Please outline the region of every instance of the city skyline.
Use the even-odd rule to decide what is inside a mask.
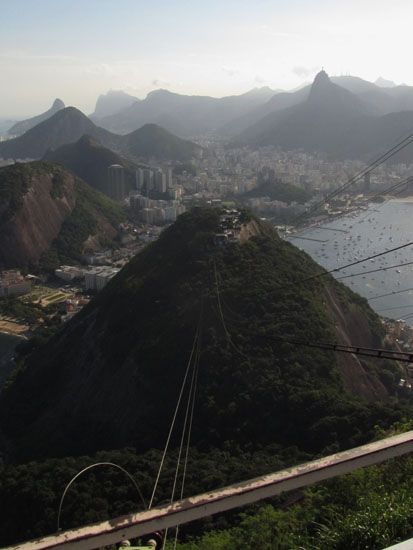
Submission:
[[[93,111],[97,96],[111,89],[123,90],[142,99],[152,89],[163,88],[182,94],[209,95],[217,97],[243,93],[254,87],[269,86],[274,89],[293,89],[312,79],[322,66],[332,75],[349,74],[373,81],[380,76],[401,83],[413,83],[413,70],[407,67],[399,53],[408,47],[408,29],[413,9],[407,0],[397,0],[390,5],[381,0],[337,2],[333,5],[325,0],[307,1],[293,0],[286,5],[278,0],[239,1],[227,0],[224,5],[215,0],[208,3],[198,2],[154,0],[150,6],[141,0],[90,0],[85,3],[78,0],[26,0],[2,1],[0,70],[4,84],[0,89],[0,116],[24,116],[36,114],[47,108],[56,96],[88,113]]]

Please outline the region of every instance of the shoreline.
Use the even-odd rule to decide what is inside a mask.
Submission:
[[[27,335],[7,331],[1,328],[0,329],[0,335],[3,335],[12,337],[17,338],[23,340],[27,340],[29,339]]]
[[[407,196],[409,197],[399,198],[393,198],[389,200],[389,202],[402,203],[413,203],[413,196]]]
[[[28,325],[24,325],[14,322],[0,319],[0,334],[2,334],[28,340],[28,335],[30,328]]]

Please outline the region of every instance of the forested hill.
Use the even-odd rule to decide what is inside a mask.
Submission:
[[[41,114],[26,120],[20,121],[15,124],[8,130],[8,134],[15,137],[21,135],[35,126],[40,123],[49,118],[54,114],[59,111],[65,108],[63,101],[57,98],[53,103],[49,110]]]
[[[287,203],[296,202],[303,204],[311,198],[311,193],[301,188],[291,184],[280,181],[264,181],[253,189],[243,194],[240,198],[244,199],[267,196],[272,200],[281,201]]]
[[[172,160],[187,161],[202,154],[202,148],[193,142],[182,139],[155,124],[147,124],[124,136],[117,135],[97,126],[79,110],[73,107],[68,107],[59,111],[49,118],[41,122],[20,136],[0,143],[0,158],[24,158],[37,159],[42,158],[49,151],[78,141],[82,136],[87,135],[106,147],[124,156],[129,157],[134,161],[151,158],[162,160]]]
[[[219,211],[210,209],[199,209],[183,215],[154,243],[133,259],[89,305],[42,348],[29,357],[0,396],[0,421],[10,458],[28,458],[76,454],[134,444],[141,452],[163,445],[199,321],[202,333],[198,394],[192,441],[198,448],[221,447],[230,440],[245,448],[264,449],[271,445],[281,449],[293,446],[311,454],[355,445],[369,439],[376,423],[387,424],[400,416],[397,406],[388,402],[400,374],[390,364],[382,363],[379,369],[350,357],[338,360],[333,353],[266,340],[273,335],[293,336],[302,340],[323,341],[344,340],[369,346],[380,345],[382,325],[365,301],[329,277],[292,285],[293,281],[318,273],[321,269],[307,255],[279,238],[272,229],[243,213],[244,223],[240,242],[217,246],[214,241],[215,234],[221,232]]]
[[[107,197],[98,192],[59,165],[43,162],[32,162],[0,168],[0,267],[35,267],[41,262],[45,267],[55,268],[61,263],[79,261],[82,255],[86,240],[91,250],[100,248],[102,243],[109,244],[117,237],[119,222],[124,219],[124,214],[120,206]]]
[[[44,160],[60,164],[74,173],[93,188],[103,193],[107,193],[109,188],[108,181],[108,169],[110,165],[117,164],[123,166],[125,176],[126,184],[129,190],[136,188],[135,179],[135,173],[137,166],[101,144],[91,137],[87,135],[83,135],[77,142],[63,145],[55,150],[50,150],[45,153]]]

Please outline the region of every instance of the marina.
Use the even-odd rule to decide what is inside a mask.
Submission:
[[[306,252],[318,263],[328,270],[336,269],[346,265],[404,245],[405,247],[339,271],[333,275],[356,292],[367,299],[374,310],[381,315],[404,320],[413,327],[413,246],[408,246],[413,240],[413,203],[410,198],[387,201],[381,205],[373,204],[366,210],[338,219],[319,227],[313,227],[286,238]]]

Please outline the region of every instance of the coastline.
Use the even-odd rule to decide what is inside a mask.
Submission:
[[[413,203],[413,196],[407,196],[409,197],[399,198],[393,198],[388,202],[403,203]]]
[[[27,339],[27,334],[29,331],[29,326],[20,324],[12,321],[0,319],[0,333],[3,334],[23,339]]]

